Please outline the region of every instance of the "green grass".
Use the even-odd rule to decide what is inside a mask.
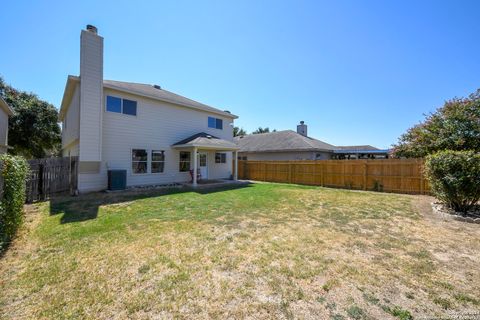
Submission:
[[[27,207],[29,223],[17,241],[0,261],[0,319],[18,319],[205,318],[295,318],[370,319],[390,317],[409,319],[413,316],[442,316],[448,311],[476,310],[480,308],[475,294],[480,291],[480,272],[475,262],[480,260],[480,239],[477,226],[443,222],[416,204],[432,200],[403,195],[351,191],[292,185],[260,183],[238,188],[193,191],[178,189],[142,193],[96,194],[58,199]]]

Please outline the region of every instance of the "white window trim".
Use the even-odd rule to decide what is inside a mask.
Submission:
[[[112,114],[130,117],[138,117],[139,110],[138,105],[139,105],[138,100],[134,100],[117,96],[106,94],[104,103],[105,105],[104,112],[109,113],[107,114]],[[121,112],[117,112],[109,111],[107,109],[107,100],[108,96],[116,98],[119,98],[121,101]],[[134,101],[138,104],[137,105],[136,115],[127,114],[123,113],[123,101],[124,99],[132,101]]]
[[[180,150],[178,153],[178,165],[177,169],[179,173],[189,173],[192,167],[192,163],[193,159],[192,154],[193,153],[192,151],[188,151]],[[190,153],[190,160],[188,162],[190,163],[189,168],[187,171],[181,171],[180,168],[180,162],[182,162],[180,159],[180,152],[186,152]],[[183,161],[183,162],[187,162],[188,161]]]
[[[160,149],[151,149],[150,148],[148,157],[150,161],[148,166],[149,168],[148,173],[154,175],[164,175],[166,172],[166,162],[167,164],[166,157],[167,151],[164,149],[158,148]],[[153,161],[152,158],[152,152],[154,151],[163,151],[164,153],[164,160],[162,161]],[[152,163],[155,162],[163,162],[164,166],[164,168],[163,172],[152,172]]]
[[[147,148],[141,147],[135,147],[130,149],[130,171],[132,175],[138,175],[140,176],[149,174],[149,168],[150,170],[149,161],[149,153],[148,155],[149,150]],[[133,163],[136,162],[146,162],[144,161],[133,161],[132,157],[133,153],[133,150],[145,150],[147,153],[147,172],[141,173],[135,173],[133,170]]]
[[[163,148],[159,147],[157,148],[137,147],[134,147],[130,148],[130,172],[132,176],[156,175],[165,175],[167,171],[167,166],[166,168],[167,160],[167,154],[168,148]],[[134,173],[133,170],[132,166],[134,161],[132,160],[132,156],[133,150],[146,150],[147,154],[147,172],[143,173]],[[151,152],[153,151],[164,151],[165,156],[164,165],[164,171],[162,172],[155,172],[155,173],[151,171],[151,165],[152,161]]]
[[[224,129],[224,121],[225,123],[224,119],[213,116],[208,116],[207,119],[207,127],[211,129],[222,130]],[[217,128],[216,129],[216,124],[215,127],[210,127],[208,122],[209,118],[211,118],[215,119],[216,122],[217,119],[222,121],[222,127],[221,129]]]
[[[215,152],[214,159],[214,163],[217,164],[226,164],[228,162],[227,157],[227,153],[225,152]],[[225,156],[225,162],[216,162],[216,154],[224,154]]]

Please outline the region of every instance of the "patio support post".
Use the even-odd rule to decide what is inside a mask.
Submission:
[[[195,187],[197,186],[197,149],[195,146],[193,149],[193,180],[192,184],[194,188]]]
[[[234,180],[238,180],[238,151],[234,151],[235,162],[234,175]]]

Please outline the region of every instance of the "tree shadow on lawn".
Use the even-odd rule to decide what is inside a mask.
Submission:
[[[211,186],[204,188],[195,189],[190,187],[169,188],[161,189],[125,191],[112,193],[102,192],[91,193],[75,197],[69,196],[58,197],[50,199],[50,215],[64,214],[61,218],[61,224],[79,222],[85,221],[97,218],[100,206],[123,203],[143,199],[175,194],[192,192],[204,195],[214,193],[246,188],[251,186],[251,183],[236,184],[217,186]]]

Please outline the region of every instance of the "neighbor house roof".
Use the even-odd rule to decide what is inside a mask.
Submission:
[[[379,149],[370,145],[356,145],[352,146],[337,146],[336,149],[339,150],[348,150],[352,151],[359,150],[379,150]]]
[[[336,147],[322,141],[309,137],[304,136],[292,130],[284,130],[286,131],[281,131],[259,134],[252,134],[243,136],[235,137],[235,141],[239,148],[239,152],[271,152],[294,151],[333,151]]]
[[[0,97],[0,108],[3,109],[6,114],[10,116],[14,114],[14,112],[12,108]]]
[[[334,153],[339,154],[361,154],[359,153],[367,154],[365,153],[372,154],[385,154],[389,153],[390,149],[379,149],[370,145],[359,145],[355,146],[337,146],[335,151],[334,149]]]
[[[194,147],[206,149],[225,150],[237,150],[238,148],[236,144],[230,141],[225,140],[206,133],[202,132],[191,136],[178,142],[172,145],[176,148],[187,148]]]
[[[145,84],[110,80],[103,80],[103,87],[136,95],[152,99],[170,103],[189,108],[204,111],[206,111],[226,117],[234,119],[238,117],[227,111],[223,111],[198,102],[174,93],[149,84]],[[75,76],[68,76],[68,77],[60,112],[60,120],[62,120],[70,103],[75,88],[75,84],[81,79]]]

